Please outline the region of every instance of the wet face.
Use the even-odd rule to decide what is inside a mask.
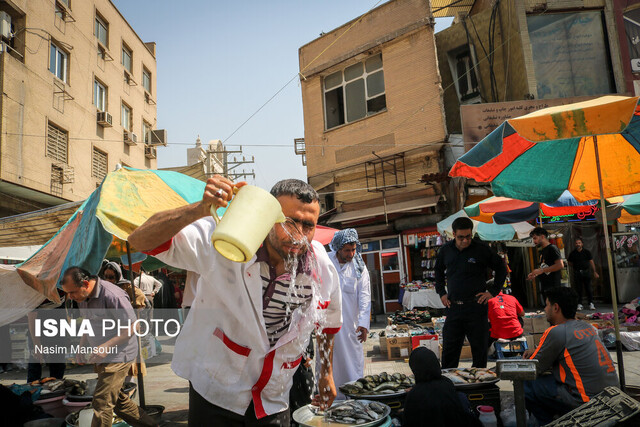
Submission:
[[[117,283],[117,273],[112,269],[108,268],[104,270],[103,275],[103,279],[112,283],[115,284]]]
[[[305,238],[309,244],[314,236],[320,209],[319,202],[305,203],[294,196],[281,196],[277,198],[281,205],[283,213],[289,220],[284,225],[280,224],[275,224],[267,237],[267,243],[281,258],[286,259],[290,254],[297,256],[305,253],[307,249]]]
[[[576,239],[575,241],[575,245],[577,250],[580,251],[583,249],[583,243],[581,239]]]
[[[460,250],[462,250],[470,246],[472,239],[472,229],[464,229],[460,230],[456,230],[454,233],[456,247]]]
[[[91,293],[92,289],[90,289],[89,281],[85,280],[79,285],[75,284],[70,278],[66,277],[62,285],[62,290],[66,293],[67,297],[77,302],[81,302],[87,299]]]
[[[341,249],[337,251],[336,255],[340,263],[343,264],[351,262],[356,252],[356,242],[352,243],[348,243],[344,245]]]

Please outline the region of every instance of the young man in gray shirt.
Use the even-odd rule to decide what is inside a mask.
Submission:
[[[612,360],[608,352],[598,337],[597,331],[589,324],[575,319],[578,301],[576,292],[572,288],[558,287],[547,290],[545,294],[546,300],[545,312],[547,319],[552,326],[545,331],[537,348],[527,350],[522,357],[538,360],[538,374],[552,368],[553,375],[541,375],[535,381],[525,381],[525,397],[527,409],[535,415],[541,426],[551,422],[555,415],[561,415],[585,403],[608,386],[619,386],[618,377]]]

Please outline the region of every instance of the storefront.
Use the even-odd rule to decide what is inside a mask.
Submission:
[[[611,299],[609,276],[604,233],[602,225],[597,219],[601,214],[598,208],[594,207],[591,212],[578,215],[569,215],[549,217],[543,215],[537,222],[542,221],[542,226],[550,233],[550,241],[558,247],[565,262],[565,268],[562,281],[573,286],[570,270],[567,266],[566,260],[575,248],[575,239],[579,237],[583,240],[584,248],[591,252],[599,278],[591,280],[594,298],[598,301],[610,303]]]
[[[398,302],[399,292],[399,286],[402,279],[406,277],[404,266],[404,260],[401,248],[399,236],[371,239],[362,239],[362,256],[370,275],[371,287],[372,310],[374,314],[379,314],[396,311],[402,308]]]

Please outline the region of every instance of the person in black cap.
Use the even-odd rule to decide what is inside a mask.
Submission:
[[[416,384],[407,395],[404,408],[404,426],[481,426],[480,421],[468,410],[468,402],[466,409],[451,380],[441,375],[441,368],[435,353],[425,347],[418,347],[412,351],[409,360],[409,365],[415,377]]]

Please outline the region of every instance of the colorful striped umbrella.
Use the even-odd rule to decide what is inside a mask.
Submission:
[[[464,210],[471,219],[487,223],[508,224],[524,221],[530,221],[536,219],[541,213],[546,216],[555,216],[591,213],[593,206],[597,205],[598,201],[594,200],[582,203],[579,202],[566,190],[557,201],[551,204],[524,201],[505,197],[493,196],[468,206],[464,207]]]
[[[617,221],[623,224],[629,224],[640,223],[640,194],[636,194],[628,196],[623,196],[623,200],[620,204],[621,214]]]
[[[602,207],[606,198],[621,196],[640,192],[640,110],[637,97],[606,96],[593,100],[544,109],[516,118],[507,120],[456,162],[450,171],[450,175],[470,178],[480,182],[490,182],[494,195],[535,202],[552,203],[567,189],[580,203],[599,198]],[[613,309],[617,313],[617,297],[607,224],[606,209],[601,209],[607,254]],[[614,316],[620,384],[624,388],[624,370],[618,318]]]
[[[480,222],[472,219],[473,224],[473,235],[477,234],[480,239],[486,241],[501,241],[527,238],[534,227],[525,222],[521,222],[510,224],[501,224]],[[445,234],[452,238],[454,237],[452,229],[452,224],[454,220],[460,217],[469,217],[464,210],[461,210],[437,223],[437,229],[440,234]]]
[[[494,195],[514,198],[520,200],[554,203],[567,189],[579,202],[625,195],[640,192],[640,111],[637,97],[606,96],[594,100],[545,109],[516,118],[507,120],[456,162],[450,172],[451,177],[462,176],[481,182],[490,182]],[[602,176],[602,195],[599,189],[598,168]],[[599,148],[597,160],[594,140]]]
[[[24,262],[17,266],[17,272],[25,283],[51,300],[58,302],[59,298],[56,287],[65,269],[71,266],[79,266],[90,272],[97,272],[107,253],[112,257],[126,253],[126,240],[131,232],[156,212],[179,207],[201,200],[205,183],[176,172],[122,168],[114,172],[109,173],[103,182],[80,207],[60,230],[37,252]]]

